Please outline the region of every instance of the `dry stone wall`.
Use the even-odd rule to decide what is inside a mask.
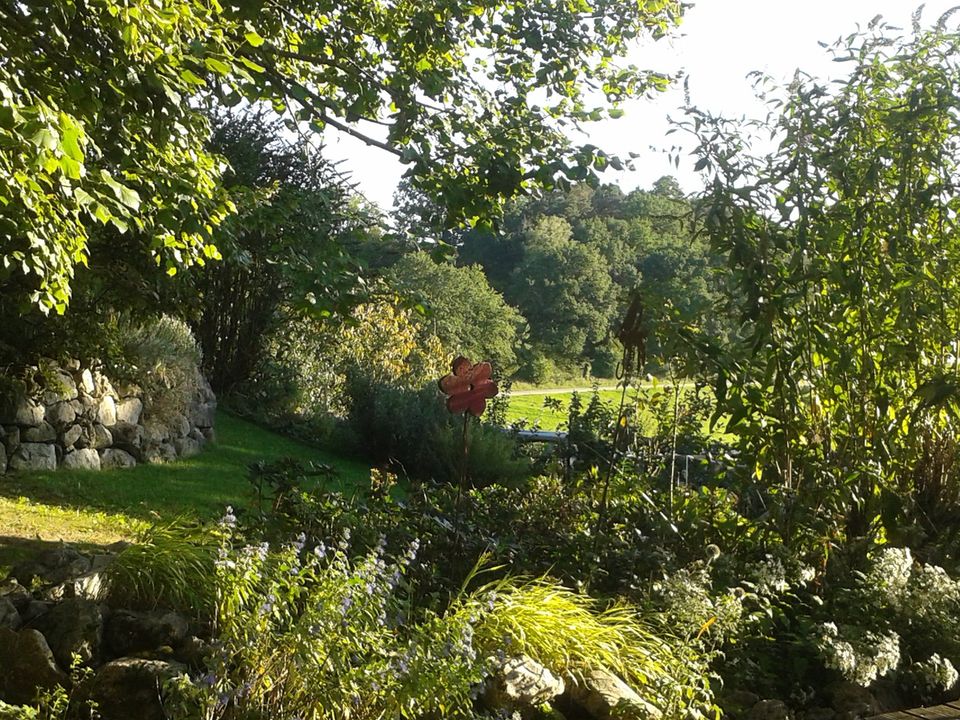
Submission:
[[[77,360],[62,366],[49,361],[42,367],[27,367],[26,383],[10,382],[0,396],[0,472],[70,469],[92,470],[131,467],[139,463],[167,462],[199,453],[214,437],[215,395],[199,370],[191,387],[169,391],[181,394],[172,405],[182,408],[182,412],[154,411],[141,387],[135,384],[114,383],[95,365],[85,367]]]

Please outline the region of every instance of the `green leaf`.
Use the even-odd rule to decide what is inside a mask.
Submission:
[[[232,70],[231,66],[221,60],[214,58],[205,58],[204,63],[207,68],[213,72],[217,73],[224,76],[231,74]]]
[[[257,33],[256,31],[251,29],[244,36],[246,40],[251,46],[256,47],[261,46],[264,42],[264,38]]]

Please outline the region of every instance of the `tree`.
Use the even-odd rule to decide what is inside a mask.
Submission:
[[[518,330],[525,321],[517,310],[507,304],[499,293],[490,286],[483,272],[478,266],[460,267],[445,262],[437,263],[425,252],[406,255],[388,272],[388,282],[402,294],[425,305],[429,313],[424,319],[425,324],[444,346],[475,360],[490,360],[499,370],[509,371],[516,363],[515,345],[518,339]]]
[[[663,35],[679,21],[683,6],[675,0],[576,3],[436,0],[432,2],[348,0],[327,3],[242,1],[223,5],[199,0],[129,1],[24,0],[0,3],[0,227],[3,292],[10,298],[62,313],[68,304],[74,269],[88,261],[90,233],[97,224],[141,237],[141,245],[168,273],[219,256],[214,241],[216,228],[234,209],[219,183],[223,163],[205,148],[208,131],[203,104],[266,103],[285,116],[292,129],[334,127],[402,158],[414,186],[436,200],[447,223],[470,222],[494,212],[506,198],[537,185],[548,187],[589,179],[597,171],[620,162],[593,146],[575,147],[564,133],[607,114],[618,115],[621,101],[667,86],[666,76],[616,62],[638,37]],[[385,140],[362,128],[383,125]],[[595,90],[603,92],[603,101],[594,105]]]
[[[957,180],[960,175],[960,35],[942,27],[921,31],[917,16],[913,38],[877,23],[832,48],[836,60],[850,64],[851,73],[843,82],[827,84],[798,73],[792,84],[774,97],[774,119],[759,129],[777,141],[776,150],[763,158],[752,155],[740,122],[732,124],[692,108],[687,127],[700,138],[698,166],[709,176],[702,212],[711,244],[725,258],[738,291],[729,297],[744,332],[726,344],[691,336],[691,345],[716,384],[717,412],[729,416],[728,431],[738,435],[742,463],[775,499],[770,504],[784,538],[796,542],[798,527],[813,535],[806,540],[824,546],[830,536],[856,537],[918,524],[931,535],[960,530],[953,509],[960,493],[957,434],[960,429],[960,305],[960,203]]]

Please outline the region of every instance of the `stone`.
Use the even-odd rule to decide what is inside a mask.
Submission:
[[[757,702],[749,711],[745,716],[747,720],[792,720],[793,717],[791,709],[783,702],[775,699],[768,699]]]
[[[21,441],[25,443],[43,443],[56,441],[57,436],[57,432],[53,425],[46,421],[42,421],[39,426],[26,428],[21,433]]]
[[[75,422],[77,417],[77,408],[81,407],[77,401],[60,401],[46,407],[45,416],[45,420],[52,425],[59,428],[69,425]]]
[[[143,426],[143,444],[147,446],[158,445],[165,442],[170,439],[171,435],[170,428],[164,423],[156,419],[152,418],[144,421]]]
[[[101,424],[98,423],[83,427],[83,432],[80,439],[76,443],[77,447],[88,447],[97,450],[104,449],[113,446],[113,437],[111,432]]]
[[[42,405],[29,398],[23,397],[7,398],[0,406],[0,423],[7,425],[16,425],[26,427],[32,427],[40,425],[44,418],[45,411]]]
[[[849,713],[848,717],[865,717],[879,714],[881,710],[874,696],[869,690],[849,681],[838,681],[828,686],[825,690],[826,697],[830,700],[830,707],[840,714]]]
[[[211,428],[202,428],[201,431],[204,437],[208,444],[216,444],[216,432],[214,428],[210,427]]]
[[[77,417],[85,420],[89,423],[95,422],[97,419],[99,404],[99,400],[83,392],[82,391],[78,399],[80,410]]]
[[[836,716],[836,711],[828,707],[816,707],[806,710],[803,714],[803,720],[833,720]]]
[[[143,454],[144,462],[151,464],[162,464],[176,461],[178,457],[175,447],[170,443],[160,443],[162,444],[150,446],[144,449]]]
[[[76,450],[65,455],[61,467],[65,469],[99,471],[101,468],[101,462],[99,454],[96,449],[90,448]]]
[[[52,652],[43,635],[35,629],[27,629],[17,632],[0,626],[0,666],[3,670],[0,674],[0,700],[15,705],[33,703],[39,690],[48,690],[60,685],[66,685],[69,679],[57,666]]]
[[[173,437],[185,437],[189,435],[191,428],[190,422],[185,415],[177,414],[171,419],[171,429]]]
[[[78,396],[78,389],[76,383],[71,375],[67,372],[61,369],[56,369],[52,374],[42,395],[43,401],[45,405],[51,405],[60,401],[71,400],[75,400]]]
[[[140,449],[144,443],[144,428],[140,425],[118,420],[111,430],[114,444],[132,453]]]
[[[500,709],[513,710],[528,706],[536,706],[550,701],[564,692],[565,684],[563,680],[557,677],[546,668],[527,656],[507,660],[494,674],[486,686],[484,693],[484,702],[492,709]]]
[[[125,397],[117,406],[116,416],[118,421],[135,425],[139,423],[143,408],[143,402],[137,397]]]
[[[75,371],[79,371],[81,367],[81,363],[79,359],[73,358],[67,360],[64,366],[68,370]]]
[[[202,449],[206,442],[206,439],[202,431],[198,428],[192,428],[187,437],[197,442]]]
[[[101,462],[101,469],[106,469],[127,468],[136,466],[136,459],[126,451],[116,448],[110,448],[100,452]]]
[[[755,693],[744,690],[735,690],[722,696],[719,703],[723,710],[725,715],[729,714],[738,717],[743,717],[756,703],[760,701],[760,697]]]
[[[21,429],[17,426],[4,426],[5,435],[3,438],[3,443],[8,457],[12,456],[16,451],[21,441]]]
[[[209,642],[198,637],[191,635],[184,639],[179,645],[176,650],[176,657],[190,667],[196,669],[206,668],[211,654],[212,648]]]
[[[6,447],[2,444],[0,444],[0,475],[6,474],[8,461],[7,460]]]
[[[12,600],[4,596],[0,596],[0,628],[6,628],[12,630],[17,630],[23,622],[18,611]]]
[[[73,447],[83,434],[83,428],[79,425],[74,424],[69,426],[63,433],[60,439],[60,443],[66,448],[70,448]]]
[[[43,633],[49,644],[55,659],[61,667],[71,667],[73,655],[77,655],[84,664],[90,665],[95,663],[100,656],[103,639],[103,617],[100,607],[96,601],[84,598],[67,598],[53,606],[49,611],[34,622],[34,626]]]
[[[138,384],[131,382],[123,382],[117,385],[117,394],[121,399],[134,398],[140,398],[143,394],[142,388]]]
[[[104,395],[99,402],[97,417],[101,425],[108,428],[116,424],[117,420],[117,408],[116,403],[113,397],[109,395]]]
[[[32,599],[30,592],[24,587],[13,577],[9,577],[0,583],[0,598],[5,598],[10,601],[19,612],[23,611]]]
[[[188,458],[200,454],[201,450],[200,444],[190,438],[178,438],[172,442],[178,456],[182,458]]]
[[[165,684],[169,679],[185,672],[185,668],[180,664],[156,660],[132,658],[120,658],[104,665],[93,680],[90,697],[96,703],[101,720],[128,720],[133,717],[139,720],[164,720],[168,717],[164,709],[162,692]]]
[[[168,612],[160,612],[140,613],[127,610],[117,610],[106,625],[104,639],[108,648],[115,656],[126,656],[141,652],[155,650],[163,646],[175,646],[181,644],[188,635],[189,625],[186,619],[176,613]]]
[[[200,428],[213,427],[215,423],[216,402],[208,402],[196,405],[191,410],[189,419],[192,425]]]
[[[47,613],[54,604],[53,602],[41,600],[33,600],[33,598],[21,612],[24,623],[29,624],[38,618]]]
[[[80,387],[89,395],[93,395],[96,390],[96,385],[94,381],[92,373],[89,369],[83,369],[80,375]]]
[[[13,470],[39,471],[56,470],[57,460],[55,446],[50,444],[25,442],[20,444],[16,452],[9,460],[9,468]]]
[[[660,710],[644,700],[622,680],[614,674],[604,670],[592,670],[585,674],[580,682],[572,683],[569,688],[569,695],[577,704],[581,706],[594,718],[605,720],[616,717],[637,720],[658,720],[663,716]]]

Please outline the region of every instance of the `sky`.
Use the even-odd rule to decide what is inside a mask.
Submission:
[[[833,62],[817,41],[830,43],[864,26],[879,13],[887,23],[910,30],[911,16],[919,3],[912,0],[699,0],[688,10],[675,37],[637,46],[627,60],[641,67],[686,74],[692,104],[705,110],[730,117],[763,117],[765,109],[755,96],[748,73],[758,70],[782,82],[790,79],[797,68],[817,77],[837,77],[847,66]],[[618,183],[624,191],[649,187],[663,175],[674,175],[687,193],[699,190],[700,180],[682,154],[679,168],[669,162],[666,150],[681,141],[679,133],[666,137],[670,115],[678,119],[684,100],[682,84],[652,99],[638,99],[624,105],[624,117],[589,124],[583,141],[593,143],[608,152],[625,156],[631,152],[639,154],[632,171],[602,173],[602,181]],[[325,156],[344,161],[340,168],[350,173],[360,192],[386,209],[392,208],[392,195],[405,168],[389,153],[365,146],[359,141],[330,129],[325,137]],[[930,25],[960,0],[929,0],[922,15],[923,25]]]

